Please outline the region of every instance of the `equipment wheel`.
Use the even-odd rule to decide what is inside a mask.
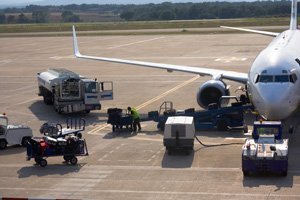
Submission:
[[[287,176],[288,173],[287,170],[283,170],[285,171],[282,171],[282,176]]]
[[[34,159],[37,164],[40,164],[40,162],[42,158],[38,157],[35,157]]]
[[[6,140],[2,139],[1,141],[0,139],[0,149],[5,149],[7,147],[7,143]]]
[[[81,139],[82,137],[82,133],[77,133],[76,136]]]
[[[23,137],[22,142],[23,143],[21,143],[23,147],[26,147],[30,140],[30,137]]]
[[[63,159],[67,162],[69,162],[71,160],[71,156],[63,156]]]
[[[248,172],[250,171],[245,171],[247,170],[243,171],[243,175],[247,177],[247,175],[248,177],[250,173]]]
[[[219,119],[217,122],[217,129],[220,131],[224,131],[228,130],[227,122],[223,119]]]
[[[42,167],[46,167],[47,165],[47,160],[43,159],[41,159],[39,165]]]
[[[72,165],[76,165],[78,161],[78,160],[75,156],[70,159],[70,162]]]

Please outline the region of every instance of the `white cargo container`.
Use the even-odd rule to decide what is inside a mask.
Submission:
[[[168,154],[170,154],[175,150],[182,150],[186,152],[188,154],[190,150],[193,150],[194,145],[195,129],[193,117],[181,116],[176,116],[174,117],[168,117],[168,118],[165,124],[164,135],[164,137],[163,142],[165,147],[168,152]]]
[[[42,72],[37,74],[39,93],[38,95],[43,97],[45,104],[50,105],[54,105],[55,111],[62,113],[70,113],[84,111],[88,113],[92,110],[100,110],[101,108],[100,100],[113,100],[113,86],[112,82],[98,82],[95,80],[86,78],[69,70],[60,68],[55,69],[49,69],[48,71]]]

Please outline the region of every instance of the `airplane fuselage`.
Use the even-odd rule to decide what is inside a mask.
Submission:
[[[265,119],[274,120],[281,120],[289,116],[296,110],[299,105],[300,101],[300,56],[298,52],[300,45],[300,30],[287,30],[280,34],[261,52],[259,54],[252,65],[248,77],[248,92],[251,100],[257,110]]]

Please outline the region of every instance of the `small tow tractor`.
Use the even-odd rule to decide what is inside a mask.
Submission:
[[[85,130],[85,121],[82,119],[67,119],[67,128],[62,128],[62,125],[58,123],[46,123],[41,126],[40,131],[44,136],[42,137],[35,137],[31,139],[27,146],[27,160],[34,159],[36,163],[42,167],[44,167],[48,164],[46,158],[51,157],[58,156],[62,156],[65,161],[73,165],[76,165],[78,160],[75,156],[88,156],[88,152],[86,142],[82,137],[82,133],[81,132]]]
[[[281,122],[277,121],[255,121],[253,128],[252,139],[247,139],[244,144],[242,148],[242,169],[244,176],[248,176],[252,173],[273,173],[280,174],[287,177],[288,163],[288,139],[282,139],[282,126]]]
[[[25,147],[33,135],[32,134],[32,130],[28,126],[20,125],[9,125],[8,122],[8,118],[6,114],[2,114],[4,115],[0,115],[0,150],[3,149],[4,149],[8,146],[6,145],[21,145]]]

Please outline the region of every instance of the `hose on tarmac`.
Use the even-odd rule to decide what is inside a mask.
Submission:
[[[228,143],[214,144],[210,144],[212,145],[205,144],[202,142],[201,141],[196,135],[195,138],[202,146],[206,147],[210,147],[223,146],[236,145],[245,144],[243,143]]]

